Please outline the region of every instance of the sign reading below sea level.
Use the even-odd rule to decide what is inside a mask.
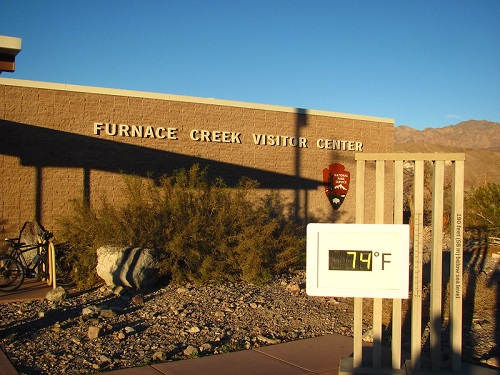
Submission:
[[[307,278],[306,289],[308,294],[318,296],[359,297],[376,298],[408,298],[409,282],[409,225],[369,224],[309,224],[307,228],[307,263],[306,272]]]

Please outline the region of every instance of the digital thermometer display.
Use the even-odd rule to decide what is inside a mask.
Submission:
[[[372,251],[350,250],[329,250],[329,270],[363,271],[372,271],[372,259],[373,253]]]

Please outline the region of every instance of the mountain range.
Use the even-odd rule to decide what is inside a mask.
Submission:
[[[486,182],[490,182],[500,184],[500,123],[483,120],[470,120],[441,128],[429,128],[422,130],[417,130],[405,125],[395,127],[394,144],[395,152],[426,152],[465,153],[465,189],[480,186]]]
[[[446,146],[462,148],[482,149],[492,151],[500,151],[500,123],[483,120],[479,121],[475,120],[471,120],[440,128],[428,128],[421,131],[412,128],[408,126],[399,126],[395,128],[395,143],[399,144],[404,143],[428,143]]]

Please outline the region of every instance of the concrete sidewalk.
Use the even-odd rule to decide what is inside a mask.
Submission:
[[[17,302],[22,301],[26,301],[38,299],[44,299],[46,295],[52,288],[45,282],[40,281],[36,281],[36,279],[25,279],[22,285],[18,290],[10,292],[0,292],[0,303]]]
[[[333,334],[315,338],[302,340],[250,350],[242,351],[187,360],[182,360],[135,368],[113,371],[104,374],[111,375],[231,375],[235,374],[242,375],[302,375],[311,374],[334,375],[338,374],[338,367],[340,358],[349,356],[352,352],[353,339],[339,335]]]

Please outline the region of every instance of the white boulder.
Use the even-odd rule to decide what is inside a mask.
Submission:
[[[149,288],[155,286],[158,281],[158,263],[154,250],[137,247],[128,247],[104,246],[97,249],[97,265],[96,270],[98,275],[104,280],[107,285],[114,286],[122,286],[140,289]]]

